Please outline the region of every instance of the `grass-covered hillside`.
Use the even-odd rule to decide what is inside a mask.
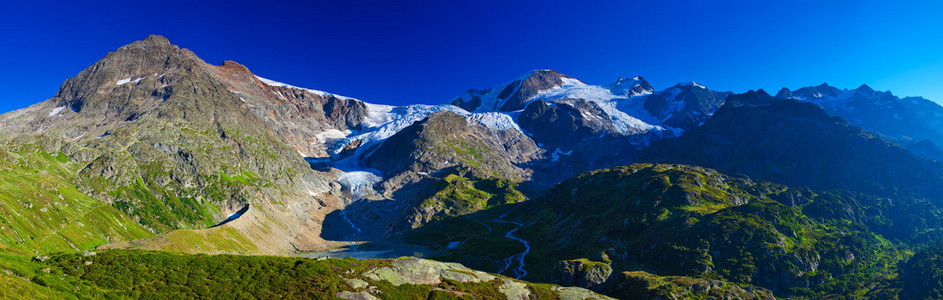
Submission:
[[[286,299],[538,299],[602,299],[606,298],[586,290],[523,282],[468,269],[460,265],[410,258],[391,260],[315,259],[265,256],[203,255],[182,255],[169,253],[132,250],[108,250],[96,253],[92,252],[63,254],[35,258],[7,255],[0,256],[0,298],[100,299],[155,298],[181,299],[185,298]]]
[[[902,213],[914,208],[900,208],[886,199],[848,192],[818,192],[721,174],[711,169],[680,165],[635,164],[627,166],[590,172],[559,184],[542,197],[514,206],[506,206],[428,225],[406,234],[406,240],[444,249],[434,258],[460,262],[482,270],[499,271],[505,264],[505,259],[524,250],[524,246],[508,235],[527,240],[530,247],[525,258],[526,279],[589,287],[613,296],[638,295],[657,292],[655,286],[665,286],[664,290],[690,291],[677,284],[699,280],[712,280],[732,286],[765,288],[773,291],[777,296],[822,297],[826,295],[864,295],[879,290],[897,276],[897,264],[906,262],[913,244],[893,230],[899,225],[909,226],[934,217]],[[762,292],[751,290],[750,297],[762,297]],[[651,287],[641,290],[633,283]]]

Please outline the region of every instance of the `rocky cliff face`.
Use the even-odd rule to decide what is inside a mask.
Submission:
[[[267,80],[262,81],[243,66],[233,61],[226,61],[220,66],[208,66],[207,69],[216,77],[224,81],[248,108],[265,122],[267,127],[272,129],[273,133],[282,138],[293,148],[306,157],[328,157],[325,146],[329,140],[341,138],[349,133],[349,129],[356,129],[367,116],[366,105],[360,101],[319,91],[298,88]]]

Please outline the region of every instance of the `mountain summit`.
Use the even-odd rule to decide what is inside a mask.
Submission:
[[[133,247],[191,252],[198,250],[184,240],[173,239],[176,230],[205,230],[214,237],[201,246],[199,251],[283,254],[300,249],[317,249],[331,244],[319,238],[322,216],[343,204],[341,191],[331,189],[332,176],[313,171],[298,153],[324,154],[323,132],[340,132],[357,125],[366,117],[366,107],[362,102],[317,91],[273,85],[265,82],[234,61],[218,66],[207,64],[190,51],[173,45],[163,36],[151,36],[143,40],[121,47],[65,82],[55,96],[31,107],[0,116],[5,128],[0,134],[7,140],[39,144],[47,153],[60,153],[82,167],[67,180],[80,190],[117,208],[153,233],[169,236],[132,242]],[[234,240],[244,241],[232,249]],[[204,229],[225,222],[226,226]],[[240,216],[239,220],[227,222],[233,216]]]

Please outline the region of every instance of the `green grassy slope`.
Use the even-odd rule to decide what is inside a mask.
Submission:
[[[89,249],[111,241],[144,238],[152,234],[125,214],[107,203],[91,198],[78,190],[71,182],[81,165],[70,161],[64,154],[48,154],[36,146],[24,145],[13,147],[0,146],[0,251],[22,253],[42,253],[46,252]]]

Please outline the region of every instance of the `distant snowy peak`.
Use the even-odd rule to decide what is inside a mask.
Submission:
[[[646,98],[644,105],[645,110],[667,126],[686,130],[696,127],[709,118],[722,106],[731,93],[714,91],[709,89],[702,85],[695,82],[678,83],[670,88],[655,93]]]
[[[807,101],[820,98],[831,98],[840,96],[844,93],[847,94],[848,90],[841,90],[831,86],[826,83],[816,86],[804,87],[791,92],[788,88],[784,88],[777,93],[776,98],[784,99],[803,100]]]
[[[876,91],[865,84],[853,89],[841,89],[823,84],[817,86],[805,87],[792,91],[785,87],[777,93],[776,98],[807,102],[818,106],[830,115],[842,118],[851,124],[862,128],[913,151],[922,156],[943,161],[942,152],[935,148],[943,144],[943,107],[932,101],[918,97],[899,98],[888,91]]]
[[[541,92],[562,86],[565,80],[579,80],[552,70],[535,70],[520,77],[511,82],[493,89],[477,90],[470,90],[449,102],[468,111],[481,112],[488,112],[501,111],[505,112],[522,110],[533,97]]]
[[[863,84],[856,89],[855,90],[856,92],[864,94],[872,94],[876,92],[876,91],[869,86],[865,84]]]
[[[613,94],[629,97],[653,94],[654,90],[650,84],[641,76],[637,76],[629,79],[620,78],[614,83],[609,85],[608,87]]]
[[[678,83],[677,86],[696,87],[694,88],[706,89],[706,87],[697,83],[692,81],[693,82],[688,82]]]
[[[544,100],[581,99],[593,101],[608,101],[618,98],[627,98],[653,94],[655,89],[641,76],[630,78],[619,78],[616,82],[604,86],[590,85],[576,78],[551,70],[536,70],[519,77],[508,83],[491,89],[471,89],[454,99],[449,103],[469,111],[478,112],[506,112],[523,110],[530,103],[537,100]]]
[[[847,106],[853,102],[859,105],[871,104],[882,105],[887,105],[893,102],[899,102],[898,98],[888,91],[879,92],[864,84],[855,89],[841,89],[830,86],[826,83],[816,86],[804,87],[793,91],[784,87],[777,93],[775,97],[781,99],[790,99],[800,101],[816,103],[827,109],[853,109]]]

